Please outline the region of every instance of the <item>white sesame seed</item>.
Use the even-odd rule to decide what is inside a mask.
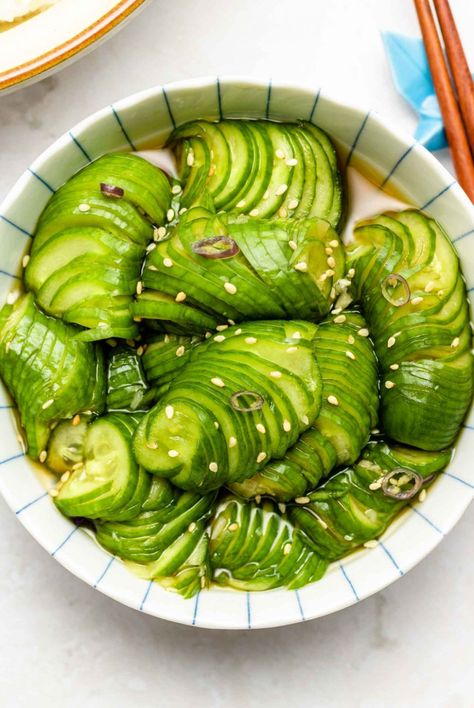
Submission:
[[[222,324],[224,325],[220,325],[216,326],[216,330],[220,332],[225,330],[228,329],[229,325],[227,324]]]
[[[295,503],[300,504],[306,504],[310,502],[310,498],[306,496],[303,496],[295,498]]]
[[[195,522],[191,522],[188,527],[188,531],[191,533],[195,530],[197,526]]]
[[[296,166],[298,164],[298,160],[295,158],[291,158],[287,160],[286,161],[286,165],[292,167],[292,166]]]
[[[286,184],[281,184],[277,189],[275,193],[276,196],[280,196],[284,194],[287,190],[288,189],[288,185]]]
[[[152,264],[152,265],[147,266],[147,268],[151,271],[157,271],[158,269],[157,267]]]
[[[283,150],[280,148],[278,148],[275,152],[276,157],[279,159],[283,159],[285,158],[285,154]]]
[[[61,482],[65,483],[69,479],[71,472],[68,470],[61,475],[60,480]]]
[[[19,291],[13,291],[8,294],[6,300],[7,304],[11,305],[15,303],[19,296]]]
[[[42,450],[39,456],[39,460],[42,464],[43,463],[46,461],[47,457],[47,452],[46,450]]]
[[[321,518],[317,517],[319,518],[317,519],[319,523],[322,527],[323,529],[327,529],[328,527],[327,523]]]
[[[333,395],[329,395],[327,398],[328,403],[335,406],[338,406],[339,404],[337,397]]]
[[[411,304],[414,305],[421,304],[419,303],[423,302],[423,297],[418,296],[411,299]]]
[[[301,420],[304,425],[309,425],[309,420],[308,416],[304,415],[305,416],[302,416]]]
[[[283,551],[283,555],[287,555],[291,552],[292,544],[290,543],[286,543],[284,546]]]
[[[242,329],[240,328],[238,328],[235,332],[234,334],[237,336],[241,334],[242,333]]]
[[[233,283],[229,282],[225,282],[224,284],[224,288],[229,294],[233,295],[237,292],[237,288],[236,287]]]
[[[49,491],[49,495],[52,497],[54,497],[58,496],[59,491],[55,488],[54,488]]]
[[[331,246],[333,248],[337,248],[339,245],[339,241],[336,239],[329,241],[329,246]]]
[[[355,343],[355,339],[354,339],[353,335],[349,335],[348,338],[348,343],[353,344]]]
[[[167,405],[165,409],[165,413],[166,417],[170,420],[173,418],[174,414],[174,409],[172,405]]]
[[[235,325],[235,321],[231,319],[226,320],[228,321],[229,326],[233,326]],[[224,325],[219,326],[222,328],[223,326]]]
[[[280,371],[276,371],[276,370],[270,372],[270,377],[271,377],[275,379],[280,379],[282,376],[282,372]]]
[[[293,333],[292,338],[297,339],[301,339],[301,333],[298,331],[297,331]]]
[[[169,343],[170,339],[169,335],[167,334],[165,334],[163,340],[164,343]]]
[[[325,273],[326,277],[331,277],[335,275],[335,271],[332,269],[327,269]]]
[[[91,208],[89,204],[83,203],[81,203],[78,208],[80,212],[84,212],[83,213],[90,211]]]
[[[187,158],[187,165],[191,167],[194,165],[194,153],[192,150],[188,153]]]
[[[180,209],[179,213],[180,215],[184,214],[187,210],[187,209],[188,208],[184,207]]]
[[[262,434],[266,434],[266,429],[264,425],[260,423],[257,423],[255,427],[256,427],[257,431]]]
[[[346,320],[346,316],[343,314],[336,316],[333,322],[338,324],[340,323],[344,323]]]
[[[30,255],[28,254],[27,254],[23,257],[22,262],[22,264],[23,268],[26,268],[30,259]]]
[[[287,353],[293,353],[297,351],[299,349],[295,346],[291,346],[286,349]]]
[[[219,343],[225,340],[225,336],[223,335],[218,335],[214,336],[214,341],[218,342]]]
[[[267,455],[266,453],[262,451],[257,455],[256,462],[258,463],[262,462],[266,459]]]
[[[387,347],[390,348],[394,346],[396,342],[396,338],[394,336],[390,336],[387,342]]]
[[[286,418],[283,422],[283,430],[286,432],[290,432],[292,427],[290,421],[289,422]]]
[[[399,368],[399,364],[395,363],[393,364],[391,364],[389,368],[392,370],[398,370]]]
[[[173,263],[171,259],[167,257],[163,259],[163,265],[168,268],[171,268],[173,265]]]
[[[171,458],[175,458],[179,456],[179,452],[177,450],[171,449],[168,452],[168,456]]]
[[[282,503],[278,503],[278,507],[280,512],[283,514],[286,512],[286,504]]]
[[[185,347],[182,345],[177,348],[175,353],[177,357],[180,357],[184,355],[185,351]]]
[[[353,352],[352,351],[346,350],[345,355],[352,360],[355,360],[356,358]]]
[[[108,327],[108,324],[105,322],[98,322],[98,327],[103,329]]]
[[[230,531],[234,531],[238,529],[239,528],[238,524],[234,522],[228,526],[228,530]]]
[[[328,255],[332,255],[333,253],[333,249],[330,247],[326,247],[325,249],[325,253]]]
[[[83,462],[81,461],[74,464],[71,469],[74,471],[83,467]]]
[[[351,279],[353,278],[355,274],[355,270],[354,268],[350,268],[347,273],[347,276],[350,280]]]
[[[344,539],[347,541],[352,541],[353,539],[354,538],[350,535],[346,534],[345,536],[344,534]]]
[[[183,302],[185,301],[187,296],[185,292],[183,291],[179,291],[181,292],[178,292],[175,298],[176,302]]]
[[[327,259],[327,263],[330,268],[334,269],[336,266],[336,262],[333,256],[329,256]]]
[[[229,448],[232,448],[236,446],[237,444],[237,439],[234,437],[232,435],[229,439],[229,443],[228,444]]]
[[[72,421],[72,425],[75,426],[79,425],[81,421],[81,418],[79,414],[77,414],[73,417]]]
[[[148,253],[149,253],[155,249],[156,249],[156,243],[154,242],[152,242],[147,246],[146,251]]]
[[[214,473],[217,473],[218,469],[218,465],[217,462],[211,462],[209,465],[209,470]]]
[[[220,426],[218,422],[219,421],[214,421],[214,427],[217,429],[221,428],[220,427]]]
[[[426,499],[427,493],[426,489],[422,489],[419,494],[418,499],[419,502],[423,502]]]
[[[289,247],[293,250],[296,250],[297,248],[297,244],[294,240],[290,240],[288,243]]]
[[[257,217],[259,215],[259,211],[256,207],[249,212],[249,215],[252,217]]]
[[[143,289],[143,282],[139,280],[136,286],[136,291],[137,295],[140,295],[142,293]]]
[[[379,434],[380,432],[381,431],[377,428],[373,428],[371,431],[372,434]]]
[[[385,388],[390,389],[394,388],[396,384],[394,382],[387,380],[385,383]]]
[[[169,209],[167,212],[166,216],[168,221],[172,221],[175,215],[174,211],[173,209]]]
[[[381,488],[382,484],[380,480],[376,480],[369,485],[369,489],[372,490],[376,490],[380,488]]]
[[[137,349],[136,352],[138,357],[142,356],[145,350],[145,346],[144,345],[140,345]]]
[[[244,208],[246,203],[245,204],[245,200],[241,199],[236,205],[237,208]]]
[[[299,204],[299,200],[297,199],[291,199],[288,204],[288,208],[293,210],[297,208]]]
[[[250,337],[246,337],[244,341],[248,344],[255,344],[257,341],[258,340],[254,337],[248,336]]]
[[[226,387],[224,382],[221,378],[217,377],[213,377],[212,379],[211,377],[211,383],[216,386],[220,388]]]
[[[302,272],[307,272],[308,268],[308,266],[306,262],[302,261],[300,262],[299,262],[294,265],[294,270]]]
[[[48,408],[54,403],[54,399],[50,399],[48,400],[42,404],[42,409],[44,410]]]
[[[374,540],[369,540],[362,545],[367,548],[374,548],[378,546],[378,541]]]
[[[261,495],[256,495],[255,498],[255,502],[258,506],[261,502]]]
[[[179,185],[174,185],[171,190],[172,194],[180,194],[182,190],[181,186]]]
[[[279,217],[283,219],[287,218],[288,214],[288,212],[286,208],[282,206],[282,207],[279,208],[278,213]]]
[[[362,328],[358,330],[357,334],[362,337],[368,337],[369,335],[369,330],[366,328]]]
[[[460,343],[460,339],[459,337],[455,337],[452,341],[450,346],[452,347],[450,348],[456,348],[458,347]]]

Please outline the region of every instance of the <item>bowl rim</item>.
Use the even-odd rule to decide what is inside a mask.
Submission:
[[[374,578],[369,590],[359,597],[340,563],[341,570],[354,593],[339,601],[328,610],[303,612],[297,590],[296,595],[300,611],[299,616],[280,618],[277,610],[272,616],[259,623],[250,624],[250,618],[247,627],[244,623],[211,618],[203,622],[196,622],[199,594],[195,600],[194,612],[185,616],[174,610],[152,608],[143,606],[151,586],[151,582],[140,607],[122,595],[120,587],[105,588],[98,583],[94,584],[86,577],[80,563],[70,557],[52,554],[58,562],[83,581],[120,603],[154,616],[183,624],[212,629],[255,629],[282,626],[316,618],[338,611],[369,597],[386,587],[410,570],[428,555],[454,526],[461,517],[474,496],[474,485],[464,482],[467,486],[465,495],[454,511],[450,509],[442,531],[438,528],[439,534],[433,535],[409,561],[405,562],[403,571],[396,577]],[[243,84],[253,90],[270,88],[300,92],[309,92],[315,96],[322,92],[310,85],[284,81],[268,80],[236,75],[220,76],[206,76],[159,85],[134,93],[113,104],[112,110],[121,110],[139,104],[147,98],[160,94],[172,96],[173,92],[203,89],[220,82],[237,87]],[[394,127],[391,122],[381,118],[376,111],[369,111],[357,105],[343,101],[324,89],[324,99],[338,108],[358,112],[362,117],[370,115],[378,126],[389,132],[409,149],[415,144],[419,147],[419,156],[441,179],[446,188],[454,192],[460,207],[467,210],[474,223],[474,206],[446,168],[425,148],[414,141],[411,135]],[[21,194],[24,184],[24,178],[62,147],[63,141],[70,135],[80,134],[81,130],[94,124],[110,112],[112,106],[106,106],[79,122],[45,149],[11,188],[0,206],[0,214]],[[19,515],[19,520],[40,545],[50,552],[44,538],[38,538],[36,530],[26,517]],[[6,483],[0,478],[0,490],[9,507],[17,514],[14,501]],[[262,593],[246,593],[249,612],[249,594],[265,594],[287,591],[279,589]],[[356,558],[362,551],[356,551],[347,560]],[[398,520],[403,519],[403,513]]]

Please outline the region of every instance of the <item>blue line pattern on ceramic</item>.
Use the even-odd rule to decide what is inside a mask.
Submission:
[[[30,168],[28,168],[28,171],[53,194],[55,193],[55,189],[41,176]]]
[[[404,574],[398,563],[392,554],[382,542],[380,540],[379,545],[395,567],[401,576],[405,575]]]
[[[70,532],[65,538],[56,548],[51,554],[54,557],[68,542],[79,529],[80,528],[77,524]]]
[[[21,233],[29,237],[29,238],[33,238],[33,235],[27,230],[12,221],[4,215],[0,215],[0,219],[17,230]]]
[[[84,156],[89,162],[92,162],[92,158],[84,147],[79,141],[72,133],[73,132],[69,131],[68,135]]]
[[[115,559],[115,556],[112,556],[109,560],[103,571],[101,573],[96,581],[93,586],[94,589],[96,589],[107,573],[112,565]]]
[[[370,115],[370,112],[367,112],[354,139],[349,151],[346,162],[345,167],[346,169],[350,163],[355,149],[365,129],[368,119]]]
[[[353,584],[353,583],[349,577],[345,568],[343,564],[339,562],[340,571],[341,569],[342,574],[350,588],[357,602],[358,601],[360,600],[359,596]]]
[[[150,580],[140,605],[139,608],[140,611],[143,611],[143,608],[147,600],[153,584],[153,580]]]
[[[122,120],[120,116],[113,105],[111,105],[110,108],[123,134],[125,138],[132,150],[136,150],[135,146],[123,124]]]

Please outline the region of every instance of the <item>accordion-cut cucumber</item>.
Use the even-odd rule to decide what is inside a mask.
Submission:
[[[112,411],[131,411],[144,410],[150,406],[154,397],[154,393],[148,385],[142,364],[142,358],[139,354],[140,346],[137,350],[127,346],[120,346],[110,349],[107,364],[107,410]]]
[[[187,597],[191,596],[201,589],[209,581],[208,540],[206,529],[206,522],[210,515],[215,495],[202,496],[188,492],[181,492],[172,487],[168,481],[154,477],[148,494],[139,513],[128,521],[96,522],[97,540],[110,552],[131,563],[133,571],[143,577],[157,580],[166,587],[177,591]]]
[[[225,120],[215,123],[199,120],[181,126],[172,134],[170,141],[177,156],[180,177],[185,183],[181,204],[189,209],[205,190],[209,191],[217,209],[261,218],[316,217],[324,219],[337,229],[342,217],[342,188],[336,152],[330,139],[320,128],[308,123],[291,124],[266,121],[247,121]]]
[[[51,430],[56,422],[84,411],[98,413],[103,409],[105,401],[105,379],[102,353],[96,345],[77,341],[78,328],[64,323],[42,313],[36,306],[32,294],[22,295],[13,305],[5,305],[0,312],[0,374],[18,406],[22,425],[25,429],[29,456],[37,459],[46,449]]]
[[[382,420],[384,432],[394,440],[428,450],[442,449],[453,444],[472,397],[473,389],[473,358],[471,352],[471,333],[466,292],[457,256],[446,234],[434,220],[415,210],[408,210],[400,213],[387,213],[359,224],[354,233],[354,241],[350,247],[350,265],[355,268],[354,285],[356,299],[360,299],[376,349],[381,371]]]
[[[272,321],[249,323],[229,328],[193,350],[189,363],[172,382],[168,391],[142,420],[135,435],[135,454],[140,464],[159,476],[169,478],[180,488],[206,492],[227,483],[251,476],[273,457],[282,457],[314,420],[321,406],[321,375],[311,346],[317,326],[299,321],[286,322]]]
[[[378,394],[377,365],[371,341],[358,333],[366,328],[365,320],[356,311],[347,311],[331,316],[319,325],[314,340],[314,348],[322,380],[322,402],[320,411],[311,429],[303,433],[295,445],[288,451],[283,459],[272,461],[250,479],[231,485],[231,489],[237,494],[249,498],[259,495],[269,495],[283,502],[305,494],[309,490],[314,489],[322,478],[328,474],[334,466],[353,463],[369,440],[370,432],[377,422]]]
[[[152,239],[154,226],[164,222],[171,199],[171,188],[168,180],[160,170],[136,155],[124,154],[111,154],[100,158],[83,169],[54,194],[40,218],[25,276],[26,287],[34,292],[41,307],[50,314],[86,328],[78,337],[87,342],[112,337],[132,338],[139,333],[131,307],[147,246]],[[105,194],[107,189],[112,190],[112,195]]]
[[[214,582],[240,590],[256,591],[285,586],[292,590],[321,578],[327,568],[327,562],[306,543],[302,535],[291,523],[285,514],[281,514],[273,503],[267,500],[258,505],[252,502],[246,502],[233,497],[227,497],[219,505],[212,520],[210,534],[210,556]]]
[[[60,480],[54,500],[59,509],[68,516],[117,520],[133,518],[140,511],[149,491],[151,478],[135,461],[132,448],[132,435],[140,418],[138,414],[112,413],[99,418],[88,426],[84,443],[84,453],[83,464],[78,463],[68,478]]]
[[[74,418],[66,421],[62,421],[55,427],[50,436],[47,451],[47,467],[56,473],[61,475],[65,472],[71,471],[74,466],[83,462],[84,456],[84,445],[90,416],[77,414]]]
[[[263,319],[296,318],[318,321],[327,314],[336,296],[335,284],[342,278],[344,271],[344,251],[337,235],[325,220],[303,219],[266,221],[218,216],[200,206],[186,212],[168,239],[161,241],[147,256],[143,273],[144,288],[133,308],[135,316],[173,322],[196,336],[231,321]],[[209,246],[210,254],[201,252],[218,237],[222,237],[220,248],[226,257],[219,257],[219,246]]]
[[[307,495],[309,501],[302,506],[295,505],[289,508],[289,518],[304,534],[311,546],[322,557],[331,561],[337,560],[364,543],[372,541],[382,534],[393,519],[409,501],[384,495],[382,480],[390,472],[397,469],[411,470],[427,481],[446,466],[451,458],[451,450],[437,452],[417,450],[379,443],[370,443],[365,449],[361,458],[354,466],[337,473],[315,491]],[[399,492],[400,488],[396,485],[392,488]]]
[[[142,361],[147,380],[157,396],[166,390],[173,379],[177,377],[182,368],[188,363],[192,350],[204,340],[200,337],[190,337],[171,334],[157,334],[150,337],[146,342],[146,346]]]

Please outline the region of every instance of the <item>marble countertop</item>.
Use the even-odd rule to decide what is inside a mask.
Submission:
[[[472,708],[472,682],[474,615],[472,602],[474,506],[436,550],[410,573],[382,592],[333,616],[285,628],[247,632],[216,632],[179,626],[144,615],[115,603],[72,576],[41,549],[0,499],[0,705],[9,708],[100,708],[126,708],[139,705],[209,708],[253,708],[261,705],[330,708],[396,708],[400,706],[440,708]],[[339,98],[371,107],[399,126],[412,131],[416,119],[393,88],[379,32],[388,29],[414,35],[419,31],[410,0],[230,0],[154,0],[134,21],[104,45],[60,73],[15,93],[0,97],[0,198],[41,150],[83,117],[109,103],[148,86],[197,75],[243,74],[323,85]],[[474,66],[474,2],[451,0],[471,62]],[[442,152],[440,159],[450,168],[449,157]]]

